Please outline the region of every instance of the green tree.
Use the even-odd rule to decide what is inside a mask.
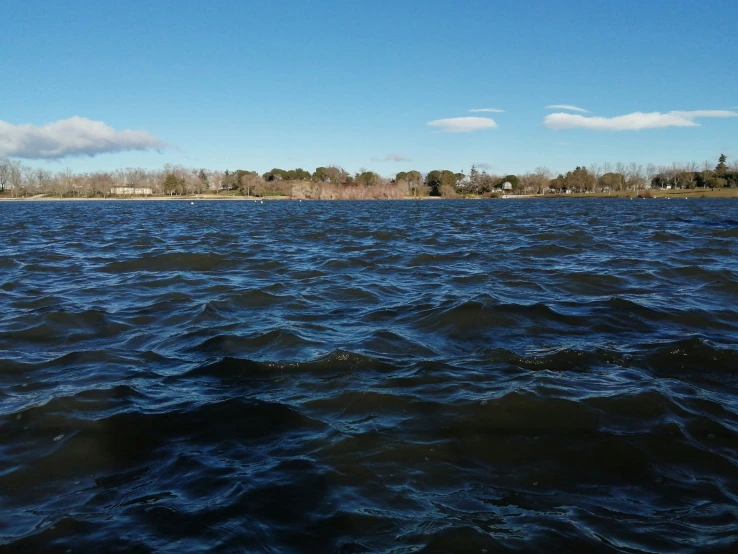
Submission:
[[[439,190],[442,184],[441,175],[442,174],[441,170],[433,170],[428,173],[425,180],[427,185],[430,189],[430,196],[440,196],[440,192]]]
[[[421,190],[423,186],[423,177],[420,171],[412,170],[408,172],[401,172],[397,174],[397,180],[405,180],[408,184],[410,191],[413,196],[417,196],[421,195]]]
[[[207,174],[204,169],[200,169],[198,173],[198,178],[201,184],[202,189],[208,189],[209,185],[209,178]]]
[[[707,187],[711,187],[711,188],[715,186],[715,174],[712,170],[706,169],[696,174],[696,182],[697,186],[706,188]]]
[[[311,180],[311,173],[301,168],[296,168],[287,172],[287,180],[293,180],[291,181],[300,180]]]
[[[728,168],[726,163],[727,159],[727,155],[721,154],[717,165],[715,169],[715,173],[720,177],[721,177],[726,173]]]
[[[313,181],[329,183],[340,185],[341,184],[349,184],[352,180],[348,173],[342,168],[338,166],[329,166],[325,167],[321,166],[316,169],[312,176]]]
[[[422,183],[423,179],[422,174],[418,171],[414,170],[407,172],[407,178],[408,182],[412,184],[419,185]]]
[[[413,196],[419,196],[421,193],[421,187],[423,187],[423,176],[418,170],[412,170],[408,172],[406,179],[408,183]]]
[[[565,176],[560,173],[557,177],[551,180],[549,185],[551,189],[553,189],[558,192],[565,190],[567,186],[567,181]]]
[[[273,168],[272,170],[262,175],[262,179],[269,182],[282,180],[286,178],[286,171],[282,169],[277,168]]]
[[[462,180],[464,176],[463,173],[455,173],[449,170],[443,170],[441,173],[441,185],[446,187],[455,188],[461,178]]]
[[[678,187],[690,189],[695,187],[695,176],[694,172],[688,171],[680,171],[675,174],[674,179]]]
[[[364,171],[357,174],[355,178],[356,185],[367,187],[377,186],[380,183],[381,179],[379,175],[371,171]]]
[[[449,170],[433,170],[426,175],[426,184],[430,189],[430,196],[442,196],[442,189],[447,192],[451,187],[454,191],[459,179],[456,173]]]
[[[617,191],[622,190],[625,184],[625,177],[623,174],[615,172],[609,172],[602,175],[598,180],[598,184],[601,189],[611,191]]]
[[[312,175],[312,180],[320,182],[330,182],[330,173],[328,168],[322,166],[317,168]]]
[[[667,187],[667,186],[671,184],[669,177],[664,173],[657,173],[653,178],[651,182],[652,187],[657,187],[655,188],[663,189]]]
[[[573,171],[568,172],[565,178],[567,188],[570,188],[577,192],[591,191],[594,187],[595,179],[594,175],[591,173],[584,167],[577,166]]]
[[[172,195],[179,190],[184,186],[184,179],[178,177],[173,173],[168,173],[162,183],[162,188],[165,193]]]

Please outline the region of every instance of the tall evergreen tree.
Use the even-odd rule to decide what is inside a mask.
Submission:
[[[721,154],[719,158],[719,160],[718,164],[715,169],[716,174],[720,176],[724,175],[727,171],[727,165],[726,163],[727,157],[725,154]]]

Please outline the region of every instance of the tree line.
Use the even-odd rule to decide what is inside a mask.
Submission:
[[[681,189],[738,187],[738,164],[727,166],[727,156],[721,153],[715,166],[709,161],[704,162],[701,168],[695,163],[683,164],[674,163],[669,166],[656,166],[652,164],[645,166],[634,164],[625,165],[621,164],[584,167],[577,167],[564,175],[560,174],[549,181],[549,188],[556,191],[570,190],[577,192],[635,191],[643,189]]]
[[[680,164],[676,163],[666,166],[608,163],[577,167],[564,174],[555,175],[545,167],[517,175],[496,175],[472,166],[468,172],[439,169],[424,173],[416,170],[402,171],[390,178],[364,168],[352,174],[337,165],[320,166],[311,173],[301,168],[287,170],[276,168],[261,174],[243,169],[218,171],[167,164],[158,170],[135,168],[75,174],[68,169],[53,172],[46,169],[26,166],[16,160],[0,158],[0,193],[11,197],[25,197],[41,194],[62,197],[106,197],[118,195],[187,195],[208,193],[217,194],[227,193],[251,196],[287,196],[295,198],[335,199],[388,198],[435,196],[449,197],[464,196],[495,196],[505,194],[545,194],[637,191],[650,188],[708,188],[738,187],[738,163],[728,165],[726,156],[722,153],[716,162]]]

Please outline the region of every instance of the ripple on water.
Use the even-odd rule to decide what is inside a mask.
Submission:
[[[334,202],[218,202],[0,203],[5,231],[0,254],[0,542],[10,552],[278,551],[293,552],[733,552],[738,541],[738,342],[738,249],[734,243],[738,204],[730,200],[671,203],[565,199],[560,201]]]

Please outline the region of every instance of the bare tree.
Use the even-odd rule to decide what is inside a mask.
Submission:
[[[208,174],[208,185],[210,190],[214,190],[217,195],[223,187],[223,173],[219,171],[209,171]]]
[[[667,174],[672,182],[678,187],[682,187],[682,179],[680,179],[680,173],[683,172],[683,165],[677,162],[672,162],[672,164],[668,167]]]
[[[9,179],[8,183],[12,191],[12,196],[18,196],[22,192],[23,184],[23,167],[19,161],[10,161],[9,168]]]
[[[402,197],[410,195],[410,188],[409,184],[406,180],[402,179],[395,182],[394,186],[396,191],[397,197]]]
[[[111,191],[116,182],[112,174],[108,172],[97,172],[90,175],[89,179],[91,188],[94,194],[100,194],[104,199]]]
[[[7,158],[0,158],[0,193],[5,192],[5,187],[9,184],[10,180],[11,168],[11,161]]]
[[[615,165],[615,172],[625,176],[626,172],[627,169],[625,164],[621,162],[617,162]],[[624,184],[627,189],[627,184],[626,186],[624,182]]]
[[[625,176],[627,186],[633,190],[637,191],[640,189],[645,187],[645,179],[643,166],[631,161],[626,168]]]
[[[595,178],[597,181],[602,175],[602,169],[597,163],[593,163],[588,166],[588,170]]]
[[[32,169],[32,174],[31,181],[35,189],[44,193],[53,192],[53,176],[51,172],[42,168]]]
[[[263,195],[264,191],[264,181],[261,176],[260,176],[254,172],[249,172],[241,175],[240,183],[240,187],[247,197],[251,196],[252,194]]]
[[[654,178],[658,173],[658,169],[656,165],[652,163],[646,165],[645,173],[647,181],[647,186],[650,187],[652,183]]]
[[[61,198],[67,195],[71,195],[73,188],[73,179],[74,175],[68,167],[63,170],[59,172],[55,177],[55,182],[58,193]]]
[[[537,166],[531,175],[531,184],[533,189],[536,194],[544,194],[546,190],[548,190],[552,176],[553,175],[549,168],[544,166]]]
[[[36,184],[35,177],[35,169],[28,166],[21,166],[20,187],[19,194],[16,196],[26,196],[33,191],[35,191]]]

